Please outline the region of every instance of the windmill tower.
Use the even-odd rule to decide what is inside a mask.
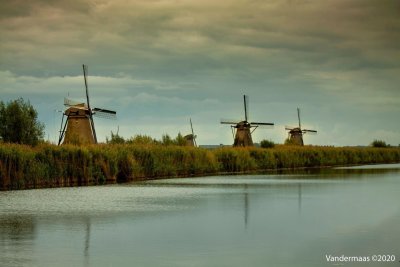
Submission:
[[[191,131],[192,133],[185,136],[184,137],[185,141],[186,139],[186,146],[192,146],[196,147],[197,146],[196,141],[197,136],[194,134],[192,122],[190,117],[190,121]]]
[[[232,133],[234,140],[233,146],[237,147],[238,146],[253,146],[252,133],[260,126],[273,126],[275,123],[252,122],[248,122],[248,96],[244,95],[243,97],[244,103],[245,118],[243,121],[225,120],[221,120],[221,124],[230,124],[231,126]]]
[[[299,123],[298,127],[290,127],[286,126],[285,129],[289,131],[288,134],[288,139],[291,144],[303,146],[304,144],[303,139],[303,135],[307,133],[316,134],[317,132],[316,130],[302,129],[301,126],[300,114],[300,110],[301,109],[297,108],[298,118],[298,123]]]
[[[90,106],[87,76],[88,70],[86,65],[83,65],[83,70],[86,96],[87,103],[81,103],[73,101],[67,98],[64,99],[64,104],[66,107],[62,118],[58,145],[63,144],[97,144],[97,138],[94,123],[93,116],[105,118],[115,118],[116,113],[115,111],[99,108],[91,108]]]

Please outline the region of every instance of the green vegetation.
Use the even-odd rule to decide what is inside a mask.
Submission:
[[[16,99],[18,100],[11,101],[6,104],[2,101],[0,101],[0,141],[7,143],[15,143],[31,145],[37,145],[43,139],[44,133],[44,125],[37,121],[37,112],[29,102],[25,102],[22,98]]]
[[[204,175],[223,173],[260,171],[269,169],[319,167],[358,164],[387,163],[400,162],[400,148],[380,148],[320,147],[306,146],[302,147],[277,145],[273,148],[238,148],[224,147],[211,150],[185,146],[153,144],[150,138],[143,136],[136,136],[131,143],[119,144],[109,144],[85,146],[75,146],[71,145],[57,146],[46,144],[41,144],[35,147],[13,144],[0,144],[0,189],[16,189],[84,185],[123,182],[164,177]]]
[[[285,145],[298,145],[298,144],[295,140],[288,138],[286,138],[284,142]]]
[[[186,140],[185,139],[181,134],[182,133],[178,133],[177,137],[173,139],[167,134],[163,135],[160,141],[152,138],[152,137],[145,135],[136,135],[127,140],[117,134],[112,133],[111,131],[111,137],[110,139],[106,138],[106,143],[109,144],[126,144],[147,145],[155,145],[160,144],[166,146],[176,145],[177,146],[186,146],[187,144]]]
[[[130,138],[127,142],[128,144],[139,145],[154,145],[159,144],[159,141],[156,140],[149,136],[145,135],[135,135],[134,137]]]
[[[375,139],[371,144],[370,146],[375,147],[387,147],[391,145],[387,145],[385,141]]]
[[[264,141],[263,139],[260,143],[260,147],[265,148],[271,148],[275,147],[275,143],[273,141],[264,139]]]
[[[126,142],[124,138],[122,137],[117,133],[115,135],[111,130],[111,137],[109,140],[107,136],[106,138],[106,143],[109,144],[124,144]]]

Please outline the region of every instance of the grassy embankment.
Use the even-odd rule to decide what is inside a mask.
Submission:
[[[65,146],[41,145],[34,147],[10,144],[0,144],[0,190],[51,187],[113,183],[164,177],[185,176],[257,171],[270,169],[312,167],[320,167],[359,164],[386,163],[400,162],[400,148],[355,148],[313,147],[277,146],[271,149],[253,148],[222,148],[211,150],[190,147],[153,145],[126,145]]]

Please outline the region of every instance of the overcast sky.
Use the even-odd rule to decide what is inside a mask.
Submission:
[[[60,126],[64,97],[84,100],[83,62],[89,66],[89,87],[92,106],[116,110],[118,120],[95,119],[98,138],[101,142],[119,127],[119,134],[127,138],[137,134],[146,134],[158,139],[167,133],[173,136],[190,133],[189,117],[193,122],[198,144],[229,144],[233,142],[229,125],[220,125],[220,118],[238,120],[244,117],[242,94],[250,95],[250,121],[276,123],[273,129],[257,129],[253,136],[255,143],[267,138],[281,144],[287,136],[283,126],[297,124],[296,108],[300,106],[303,127],[317,130],[319,134],[305,136],[305,143],[319,145],[367,145],[374,139],[381,139],[393,145],[400,145],[400,2],[392,0],[200,0],[33,0],[0,0],[0,100],[7,101],[21,97],[29,101],[39,111],[39,120],[46,124],[46,137],[55,142]]]

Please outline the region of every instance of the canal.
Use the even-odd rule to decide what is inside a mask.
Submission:
[[[349,266],[400,266],[400,164],[391,164],[319,170],[310,170],[252,175],[218,176],[156,180],[129,184],[0,192],[0,266],[186,266],[334,266],[343,264]],[[327,257],[369,257],[371,261],[373,255],[395,255],[395,262],[327,262]]]

